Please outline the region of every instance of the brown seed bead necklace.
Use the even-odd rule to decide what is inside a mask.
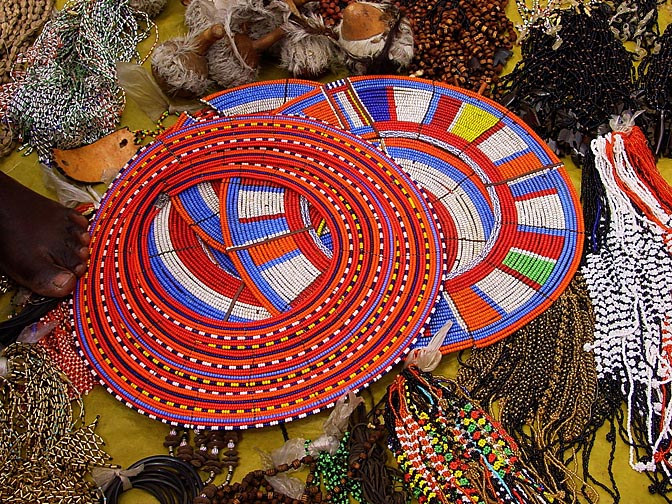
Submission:
[[[577,491],[583,488],[586,497],[593,503],[598,497],[578,476],[568,469],[568,457],[574,456],[577,446],[583,449],[590,439],[585,433],[592,432],[604,422],[605,415],[595,415],[594,406],[599,399],[595,359],[593,353],[585,351],[584,346],[592,342],[595,323],[593,310],[584,278],[578,272],[568,287],[550,308],[504,340],[484,348],[474,349],[458,371],[457,382],[468,390],[474,398],[491,412],[496,401],[499,406],[498,419],[504,428],[517,441],[523,456],[554,494],[564,494],[568,502],[578,498]]]
[[[414,36],[414,57],[407,71],[412,75],[441,81],[490,96],[506,62],[510,58],[516,35],[512,21],[506,16],[505,7],[508,0],[490,0],[483,2],[475,0],[395,0],[395,4],[410,21]],[[355,0],[320,0],[319,12],[328,27],[333,26],[340,21],[343,9]]]

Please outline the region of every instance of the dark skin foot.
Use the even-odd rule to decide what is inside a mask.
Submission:
[[[51,297],[62,297],[73,291],[77,279],[85,273],[89,250],[90,237],[87,231],[88,221],[82,215],[32,191],[4,173],[0,172],[0,271],[21,285],[40,295]]]

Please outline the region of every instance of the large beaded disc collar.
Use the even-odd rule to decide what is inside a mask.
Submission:
[[[583,239],[583,225],[578,198],[563,164],[545,143],[519,118],[502,106],[475,93],[435,81],[395,76],[368,76],[348,78],[324,85],[277,108],[276,113],[316,118],[351,132],[376,145],[397,162],[430,198],[446,238],[449,270],[431,322],[431,334],[435,334],[449,321],[453,322],[441,348],[444,353],[466,348],[486,346],[510,334],[546,309],[567,286],[580,262]],[[421,347],[427,345],[430,335],[428,331],[415,345]]]
[[[110,187],[93,222],[90,265],[74,296],[77,340],[82,353],[108,390],[129,406],[168,423],[194,427],[241,428],[274,424],[308,415],[335,403],[344,393],[361,389],[398,363],[425,326],[435,304],[444,273],[444,241],[426,196],[393,161],[372,145],[347,132],[309,119],[275,116],[247,116],[196,121],[170,131],[139,152]]]

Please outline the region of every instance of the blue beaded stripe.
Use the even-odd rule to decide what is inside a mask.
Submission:
[[[156,219],[150,230],[150,234],[147,238],[146,244],[152,271],[161,285],[165,286],[165,291],[170,293],[178,305],[187,307],[204,317],[217,320],[225,320],[226,308],[219,309],[204,301],[199,296],[194,294],[194,290],[188,285],[184,285],[184,282],[175,276],[175,272],[176,268],[172,267],[167,261],[172,258],[175,259],[175,254],[170,252],[172,248],[165,250],[160,249],[156,243],[156,226],[162,223],[160,219]],[[192,279],[193,282],[201,285],[202,289],[208,288],[196,279]],[[161,210],[162,214],[171,211],[169,206]]]
[[[218,265],[226,272],[238,279],[240,279],[240,276],[236,270],[235,266],[231,260],[229,255],[216,248],[210,247],[206,244],[204,244],[204,248],[207,249],[207,254],[211,255]]]
[[[217,197],[210,183],[202,183],[187,189],[181,192],[178,197],[192,221],[209,237],[214,241],[221,243],[223,239],[220,219],[219,208],[212,209],[204,194],[211,195]]]
[[[290,80],[262,81],[239,87],[228,89],[203,98],[202,102],[209,105],[223,115],[239,115],[272,111],[293,99],[317,88],[320,84],[310,81],[304,81],[296,79]]]
[[[465,324],[461,323],[461,317],[452,307],[449,303],[445,293],[441,293],[439,296],[435,305],[435,310],[429,323],[430,334],[436,334],[447,322],[453,322],[451,328],[444,341],[444,346],[452,346],[459,345],[465,341],[469,341],[474,335],[469,331]],[[423,342],[421,337],[416,344],[416,347],[421,346]],[[426,345],[429,341],[428,337],[424,343]]]
[[[491,307],[503,318],[507,315],[507,311],[495,300],[490,297],[489,292],[488,294],[489,289],[485,290],[481,289],[477,284],[472,287],[473,291],[477,294]]]
[[[290,228],[284,214],[272,214],[262,217],[258,220],[246,221],[240,213],[240,201],[245,191],[249,192],[251,188],[241,186],[241,179],[232,179],[229,184],[230,188],[227,192],[226,202],[227,214],[227,220],[230,226],[233,246],[247,246],[265,239],[287,234]],[[272,192],[282,195],[284,188],[278,188],[271,186],[253,188],[257,191]]]

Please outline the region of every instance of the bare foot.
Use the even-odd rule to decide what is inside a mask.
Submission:
[[[85,273],[89,250],[90,237],[87,231],[88,221],[82,215],[32,191],[4,173],[0,172],[0,271],[21,285],[40,295],[51,297],[62,297],[73,291],[77,278]]]

